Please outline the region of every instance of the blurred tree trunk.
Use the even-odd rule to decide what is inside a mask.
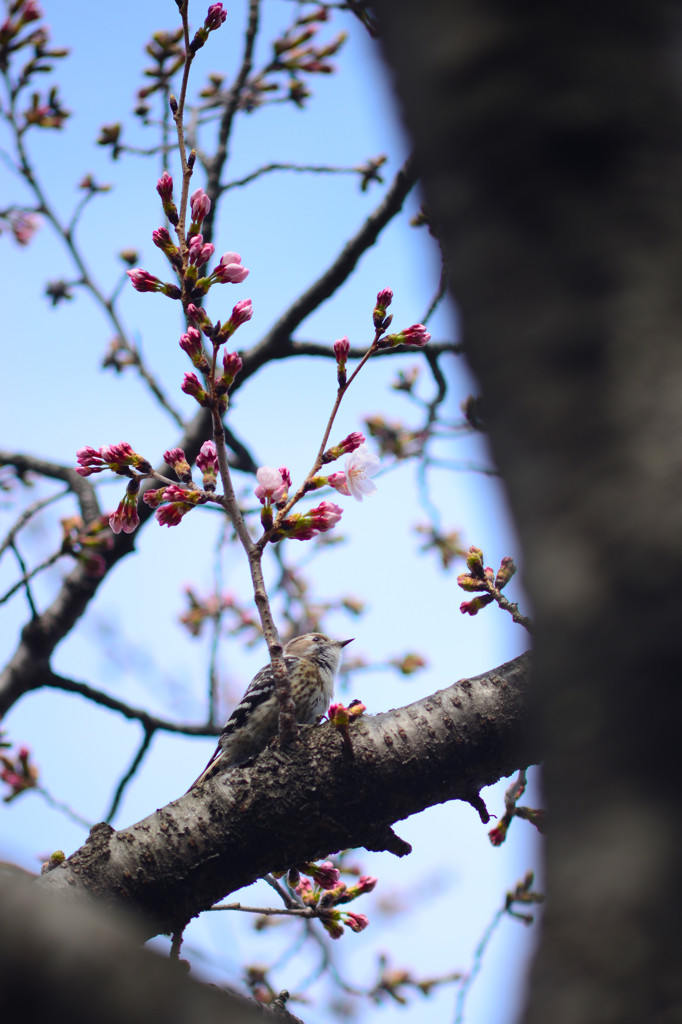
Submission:
[[[682,140],[679,6],[659,2],[506,4],[492,1],[377,0],[375,7],[385,24],[384,44],[425,184],[425,198],[443,237],[469,358],[481,385],[494,454],[506,482],[522,542],[525,579],[537,617],[535,722],[550,753],[544,775],[551,822],[547,845],[548,906],[543,941],[532,975],[526,1022],[680,1021],[682,1012],[678,914],[681,904],[678,767],[681,712],[682,444]]]

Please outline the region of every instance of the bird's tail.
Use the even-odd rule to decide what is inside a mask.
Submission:
[[[188,793],[214,774],[219,770],[222,750],[219,744],[216,749],[205,768],[199,776],[191,785],[187,791]]]

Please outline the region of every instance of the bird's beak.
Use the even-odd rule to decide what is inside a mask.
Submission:
[[[354,638],[350,638],[350,639],[342,641],[339,642],[339,646],[344,647],[354,640]]]

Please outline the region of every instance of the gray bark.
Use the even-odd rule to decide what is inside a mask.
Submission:
[[[143,937],[182,929],[188,920],[226,895],[274,870],[283,870],[346,848],[363,847],[407,854],[411,848],[392,831],[393,823],[436,803],[454,799],[469,800],[485,822],[488,816],[479,794],[480,789],[540,759],[540,750],[526,728],[530,659],[526,654],[490,672],[454,685],[405,708],[359,719],[350,728],[351,752],[331,724],[306,728],[291,748],[266,750],[249,766],[224,772],[133,826],[117,832],[107,825],[96,825],[84,846],[37,882],[46,891],[91,894],[110,906],[127,908],[141,916]]]
[[[682,1020],[682,973],[679,969],[679,912],[682,896],[678,782],[681,648],[682,499],[682,195],[682,121],[679,6],[660,2],[507,4],[486,0],[451,3],[376,0],[385,24],[385,45],[416,152],[428,207],[440,229],[462,318],[465,345],[482,389],[495,457],[506,481],[523,547],[525,581],[537,614],[534,719],[546,742],[545,790],[550,812],[547,852],[548,909],[525,1021],[563,1023]]]

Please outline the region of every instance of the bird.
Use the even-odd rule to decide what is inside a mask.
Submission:
[[[263,750],[278,730],[279,704],[276,691],[276,681],[272,666],[268,664],[257,672],[224,726],[216,749],[203,771],[190,787],[188,793],[219,771],[240,765]],[[326,712],[332,699],[335,678],[340,664],[342,649],[353,640],[334,640],[322,633],[308,633],[290,640],[284,648],[283,654],[291,685],[296,721],[301,724],[312,724]]]

